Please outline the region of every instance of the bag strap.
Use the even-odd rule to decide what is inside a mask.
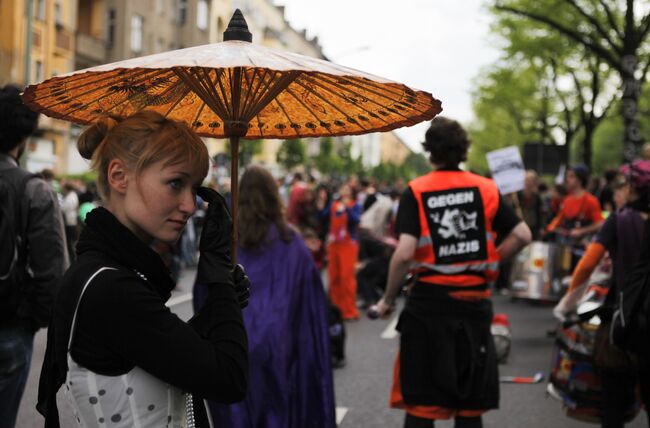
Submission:
[[[76,321],[78,309],[82,298],[86,290],[89,285],[98,274],[105,270],[118,270],[117,268],[104,266],[100,268],[91,275],[84,285],[78,298],[76,303],[75,308],[73,315],[69,336],[67,349],[69,353],[72,341],[74,332],[76,327]]]
[[[19,167],[14,167],[0,171],[0,179],[5,179],[6,183],[10,185],[14,192],[15,201],[14,210],[14,219],[16,219],[19,224],[16,228],[16,235],[22,239],[22,237],[27,229],[28,224],[27,223],[28,219],[27,216],[22,216],[22,206],[23,206],[25,190],[28,182],[32,179],[39,176],[24,170]],[[21,176],[19,180],[16,180],[15,176]]]

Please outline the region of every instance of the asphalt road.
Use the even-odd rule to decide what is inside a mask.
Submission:
[[[397,338],[393,328],[395,319],[373,321],[363,318],[359,321],[347,323],[347,366],[334,372],[337,408],[341,428],[380,427],[402,427],[404,412],[388,408],[388,402],[394,357],[397,347]],[[550,307],[512,301],[506,297],[496,296],[494,300],[496,312],[502,312],[508,315],[512,324],[513,343],[510,358],[500,369],[502,375],[530,376],[539,371],[547,374],[550,366],[552,339],[546,338],[546,331],[554,326]],[[565,417],[559,402],[547,397],[545,392],[546,382],[532,385],[502,384],[501,393],[501,409],[488,413],[484,418],[484,426],[497,428],[574,428],[584,428],[590,425]],[[18,418],[17,428],[31,428],[43,426],[42,419],[35,410],[38,377],[45,347],[45,332],[41,331],[36,337],[32,368]],[[193,271],[186,271],[178,289],[172,297],[172,309],[186,320],[191,314],[191,308],[187,293],[192,280]],[[74,427],[66,402],[60,395],[59,400],[62,427]],[[644,414],[640,414],[628,427],[633,428],[646,427]],[[452,427],[453,423],[442,420],[435,427]]]

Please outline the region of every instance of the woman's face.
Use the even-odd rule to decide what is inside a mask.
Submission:
[[[186,161],[172,165],[164,166],[164,161],[159,161],[143,170],[135,179],[128,181],[124,202],[125,225],[141,239],[147,243],[154,239],[173,244],[180,236],[189,218],[196,211],[195,200],[196,191],[204,178]]]

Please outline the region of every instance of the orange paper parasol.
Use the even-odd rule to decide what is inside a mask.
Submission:
[[[232,212],[237,235],[238,146],[240,138],[292,138],[349,135],[386,131],[431,119],[441,111],[440,102],[429,94],[398,83],[326,61],[252,44],[252,38],[241,12],[237,9],[224,34],[224,42],[152,55],[99,66],[51,78],[41,83],[28,86],[23,95],[24,102],[34,110],[52,117],[83,124],[91,123],[106,113],[126,117],[142,109],[153,110],[171,119],[184,121],[202,137],[231,138]]]

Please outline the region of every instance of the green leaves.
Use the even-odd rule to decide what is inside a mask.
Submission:
[[[304,144],[300,139],[291,139],[283,141],[277,153],[276,157],[279,164],[285,168],[285,170],[290,171],[294,168],[304,163],[306,156]]]
[[[483,172],[487,167],[484,157],[485,152],[507,145],[520,145],[525,142],[540,142],[548,144],[579,145],[579,150],[572,150],[587,164],[591,164],[593,139],[599,125],[607,116],[616,113],[611,107],[621,98],[621,77],[618,71],[626,49],[632,49],[631,34],[642,35],[643,16],[630,17],[627,6],[641,1],[614,2],[601,0],[497,0],[492,2],[493,23],[491,29],[493,33],[499,36],[503,47],[503,55],[500,62],[484,70],[476,80],[473,96],[473,106],[477,120],[469,128],[474,143],[470,152],[469,166]]]

